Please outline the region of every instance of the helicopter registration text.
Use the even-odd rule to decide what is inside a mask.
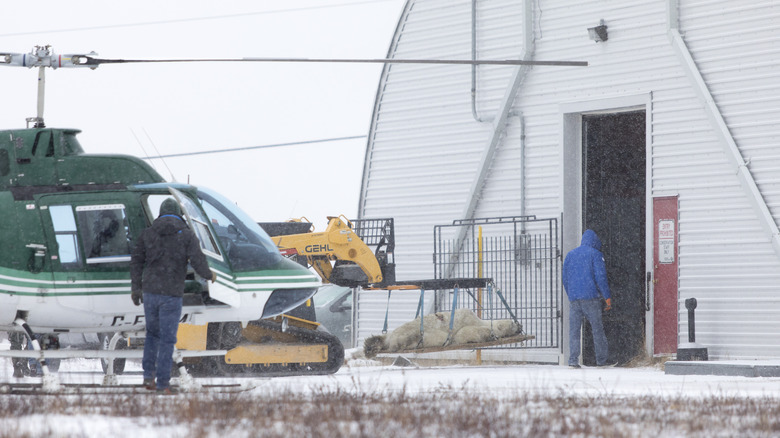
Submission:
[[[115,327],[120,326],[133,326],[143,324],[145,323],[144,319],[144,315],[135,315],[127,318],[123,315],[114,315],[112,321],[111,326]],[[183,313],[179,322],[182,323],[186,323],[191,322],[192,318],[190,314],[186,313]]]

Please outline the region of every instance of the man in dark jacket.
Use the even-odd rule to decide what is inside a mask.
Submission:
[[[216,275],[209,268],[206,258],[200,248],[199,240],[181,217],[181,209],[174,199],[168,198],[161,205],[158,217],[151,226],[142,232],[133,250],[131,260],[131,281],[132,299],[135,305],[143,303],[146,323],[146,334],[142,364],[144,373],[144,387],[163,393],[170,393],[170,377],[173,358],[172,358],[181,312],[188,262],[201,277],[215,281]]]
[[[611,366],[615,364],[608,361],[608,345],[602,322],[602,309],[601,298],[606,299],[606,311],[611,310],[611,294],[608,283],[605,263],[601,249],[601,241],[594,231],[586,230],[583,234],[580,246],[567,253],[563,266],[562,275],[563,285],[570,301],[570,319],[569,336],[570,348],[569,367],[580,368],[579,362],[581,329],[583,318],[588,320],[592,328],[597,366]]]

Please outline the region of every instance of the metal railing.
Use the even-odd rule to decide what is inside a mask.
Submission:
[[[495,347],[500,348],[559,348],[561,341],[562,319],[560,279],[561,253],[559,243],[558,219],[538,219],[534,216],[502,217],[455,221],[450,225],[434,226],[434,272],[436,278],[472,278],[477,277],[492,278],[494,283],[493,290],[470,291],[458,294],[457,307],[471,308],[483,319],[506,319],[511,317],[509,308],[523,326],[524,333],[535,335],[534,339],[522,345]],[[435,311],[448,311],[452,309],[453,291],[439,291],[436,296]],[[470,227],[462,240],[456,238],[462,227]],[[506,306],[497,294],[498,289],[506,300]],[[476,303],[481,298],[482,306]]]

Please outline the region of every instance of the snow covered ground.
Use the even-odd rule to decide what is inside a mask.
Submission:
[[[571,369],[567,367],[547,365],[496,366],[399,367],[367,366],[345,367],[333,376],[296,378],[289,381],[282,379],[268,381],[263,385],[304,392],[310,387],[325,384],[346,389],[359,385],[370,386],[377,389],[399,390],[404,389],[411,392],[423,392],[447,386],[458,388],[467,386],[479,391],[493,394],[527,392],[557,394],[562,391],[572,395],[657,395],[662,396],[695,395],[771,396],[780,398],[780,378],[754,378],[711,376],[666,376],[662,369],[653,367],[635,368],[591,368]]]
[[[110,410],[95,408],[107,402],[85,396],[62,400],[80,407],[70,410],[52,402],[53,396],[39,397],[50,410],[13,408],[13,403],[27,403],[12,395],[0,396],[0,434],[4,436],[124,436],[137,438],[141,436],[220,436],[229,431],[229,436],[394,436],[398,433],[414,436],[780,436],[780,378],[755,378],[722,376],[666,375],[661,367],[571,369],[567,367],[549,365],[398,367],[362,360],[351,360],[335,375],[275,378],[241,378],[197,379],[203,383],[240,383],[254,387],[237,395],[262,411],[247,413],[248,419],[228,411],[223,414],[204,414],[209,423],[195,427],[191,419],[173,420],[142,412],[145,404],[160,402],[161,406],[188,402],[194,395],[161,396],[123,395],[119,403],[140,411],[135,415],[112,415]],[[63,382],[101,383],[102,373],[98,360],[63,360],[59,374]],[[471,425],[468,415],[479,415],[475,405],[497,407],[487,426]],[[142,379],[138,362],[129,362],[121,383],[140,383]],[[0,359],[0,381],[36,382],[33,378],[13,379],[10,361]],[[393,414],[406,417],[396,421],[372,414],[371,405],[379,412],[402,408],[406,404],[410,408]],[[430,405],[435,403],[442,418],[431,418]],[[338,411],[353,402],[347,413]],[[296,423],[301,416],[310,423]],[[335,422],[333,416],[349,417]],[[231,397],[220,403],[235,403]],[[311,422],[321,422],[322,427],[312,426]],[[313,406],[301,408],[308,400]],[[226,394],[213,394],[216,399]]]
[[[404,390],[408,393],[426,392],[444,387],[468,387],[478,391],[494,394],[524,392],[547,393],[557,394],[562,390],[571,395],[615,395],[696,396],[721,395],[753,397],[780,397],[780,378],[753,378],[730,376],[666,375],[661,365],[635,368],[595,368],[585,367],[578,369],[552,365],[440,366],[382,366],[379,362],[357,359],[348,362],[337,374],[322,376],[299,376],[288,378],[232,378],[198,378],[201,383],[250,383],[258,389],[291,391],[304,393],[328,387],[345,391],[364,391],[369,388],[376,391],[395,391]],[[62,382],[100,383],[104,377],[98,360],[71,359],[62,361],[59,373]],[[121,383],[140,383],[142,379],[139,361],[128,361],[126,374],[119,376]],[[36,378],[13,379],[10,361],[3,359],[7,365],[0,367],[0,379],[4,382],[39,382]]]

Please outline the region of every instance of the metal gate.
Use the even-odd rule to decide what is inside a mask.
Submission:
[[[535,339],[510,348],[557,348],[561,345],[562,319],[560,280],[561,255],[557,219],[538,219],[534,216],[486,218],[454,221],[451,225],[434,226],[434,270],[436,278],[490,277],[505,299],[508,306],[504,305],[496,291],[481,290],[458,294],[457,308],[470,307],[484,319],[500,319],[511,318],[507,306],[522,325],[525,333],[535,335]],[[452,309],[453,291],[439,291],[436,296],[435,311],[448,311]]]

